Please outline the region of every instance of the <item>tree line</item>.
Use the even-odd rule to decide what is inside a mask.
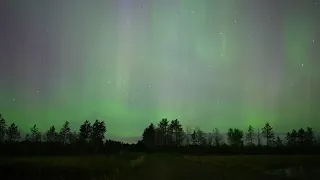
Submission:
[[[0,154],[23,155],[58,155],[81,154],[96,154],[104,152],[112,152],[119,151],[129,145],[118,141],[105,140],[105,135],[107,130],[104,121],[96,120],[92,124],[87,120],[81,125],[78,131],[71,131],[71,129],[69,121],[65,121],[60,130],[57,130],[55,126],[51,126],[47,131],[41,133],[36,124],[30,128],[30,132],[26,134],[24,138],[22,137],[18,127],[14,122],[7,126],[6,121],[0,113]],[[106,149],[106,145],[108,145],[108,149]],[[109,147],[111,143],[112,147]]]
[[[35,155],[39,156],[52,155],[76,155],[117,153],[129,151],[140,152],[169,152],[192,153],[205,153],[228,154],[240,153],[249,154],[284,153],[282,154],[297,153],[320,153],[320,145],[316,143],[316,138],[313,130],[310,126],[305,129],[293,130],[287,133],[284,142],[280,137],[275,135],[273,128],[268,122],[264,127],[256,132],[250,124],[246,132],[237,128],[229,128],[226,141],[223,137],[218,128],[214,128],[211,133],[206,133],[199,128],[192,129],[188,127],[184,129],[178,119],[170,121],[164,118],[156,125],[152,123],[143,130],[142,139],[135,144],[131,144],[105,139],[105,135],[107,131],[104,121],[96,120],[92,124],[87,120],[81,125],[78,131],[72,131],[68,121],[65,122],[59,131],[53,125],[46,132],[41,132],[35,124],[30,130],[22,139],[18,126],[14,123],[7,125],[5,120],[0,113],[0,155]]]
[[[276,136],[272,126],[267,122],[264,127],[255,132],[253,127],[250,124],[246,132],[237,128],[229,128],[227,132],[227,137],[226,142],[218,128],[213,129],[211,133],[206,133],[198,128],[193,129],[187,128],[184,130],[178,119],[170,121],[164,118],[156,126],[152,123],[144,130],[141,143],[150,151],[159,151],[176,150],[186,152],[228,153],[252,153],[256,154],[263,153],[261,154],[270,153],[281,153],[285,154],[290,153],[320,153],[319,143],[317,145],[315,133],[312,128],[308,127],[305,129],[301,128],[297,131],[295,129],[287,133],[284,141],[278,136]]]

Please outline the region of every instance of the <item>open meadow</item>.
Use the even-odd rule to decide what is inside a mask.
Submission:
[[[81,179],[85,180],[98,179],[132,179],[179,180],[197,179],[201,180],[218,179],[257,179],[261,180],[266,179],[319,179],[320,171],[319,164],[320,160],[320,156],[306,156],[302,155],[292,156],[260,156],[256,155],[248,156],[194,156],[163,154],[154,154],[128,153],[119,155],[107,156],[73,157],[45,157],[23,158],[2,159],[1,164],[1,179]]]

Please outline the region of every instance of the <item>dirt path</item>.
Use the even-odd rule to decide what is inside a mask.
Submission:
[[[163,155],[155,154],[153,155],[148,155],[146,156],[144,164],[139,167],[132,173],[129,176],[131,180],[151,180],[149,179],[156,180],[190,180],[199,179],[204,180],[211,179],[215,179],[218,177],[213,175],[210,167],[203,166],[203,164],[191,163],[186,160],[169,155]],[[217,178],[220,179],[225,179],[223,178]]]
[[[145,158],[145,162],[139,167],[130,175],[130,179],[137,180],[151,180],[149,179],[158,180],[170,180],[172,175],[172,170],[170,167],[170,166],[167,161],[167,159],[168,158],[157,155],[149,155]]]

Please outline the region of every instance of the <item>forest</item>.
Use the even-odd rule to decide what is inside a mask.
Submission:
[[[276,136],[272,126],[267,122],[263,128],[259,129],[249,126],[246,131],[236,128],[229,128],[225,137],[220,132],[218,128],[214,128],[212,132],[207,133],[198,128],[194,129],[188,128],[183,129],[182,125],[178,119],[170,121],[164,118],[156,125],[152,124],[148,125],[141,134],[141,139],[136,143],[132,144],[106,139],[107,131],[107,126],[103,120],[95,120],[93,124],[86,120],[77,130],[71,131],[76,127],[70,127],[70,123],[67,120],[60,129],[56,129],[53,124],[46,132],[40,132],[36,124],[31,129],[23,138],[16,123],[8,124],[0,113],[0,154],[8,156],[52,156],[75,155],[106,154],[111,154],[125,152],[144,152],[148,153],[163,152],[193,154],[318,154],[320,151],[320,144],[316,137],[314,130],[310,127],[305,128],[295,129],[287,133],[285,139]]]

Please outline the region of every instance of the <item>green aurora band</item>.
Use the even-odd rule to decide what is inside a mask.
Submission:
[[[53,2],[36,0],[27,3],[11,2],[7,5],[12,11],[10,17],[13,24],[23,24],[24,38],[16,42],[23,44],[10,55],[4,55],[0,58],[16,62],[10,82],[1,77],[0,102],[0,110],[8,122],[16,122],[24,133],[35,123],[44,131],[53,124],[59,128],[66,120],[70,121],[72,126],[78,128],[83,121],[99,119],[106,120],[108,137],[138,137],[149,123],[156,123],[164,116],[170,120],[178,118],[184,126],[199,127],[205,131],[210,131],[215,128],[225,131],[230,127],[237,127],[246,130],[248,125],[261,128],[268,121],[274,126],[276,131],[283,132],[300,127],[312,126],[319,131],[319,113],[316,108],[320,103],[315,100],[319,82],[319,55],[315,57],[319,28],[319,7],[300,2],[287,5],[283,2],[274,1],[259,3],[252,0],[196,0],[145,0],[76,1],[57,1]],[[33,65],[38,56],[43,57],[39,65]]]

